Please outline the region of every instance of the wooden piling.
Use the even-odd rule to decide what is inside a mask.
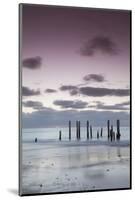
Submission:
[[[71,121],[69,119],[69,140],[71,140]]]
[[[59,134],[59,139],[61,142],[61,138],[62,134],[60,129]]]
[[[78,121],[76,121],[76,139],[78,139]]]
[[[97,139],[99,139],[99,131],[97,131]]]
[[[87,123],[86,127],[87,125],[87,141],[89,138],[89,122],[88,119],[86,125]]]
[[[90,125],[90,136],[92,140],[92,125]]]
[[[113,130],[113,139],[115,142],[115,132]]]
[[[101,137],[103,136],[103,128],[101,128],[100,138]]]
[[[117,133],[120,134],[120,120],[117,120]]]
[[[120,140],[120,135],[121,137],[120,130],[120,120],[117,120],[117,132],[116,136],[117,140]]]
[[[110,138],[112,143],[113,137],[113,125],[111,125],[110,134]]]
[[[108,136],[108,140],[110,136],[110,120],[108,120],[107,122],[107,126]]]
[[[80,136],[80,121],[78,121],[78,139],[82,138]]]

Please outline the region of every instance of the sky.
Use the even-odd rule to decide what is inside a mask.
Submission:
[[[22,123],[24,128],[32,128],[49,127],[66,126],[69,120],[73,121],[80,120],[84,122],[89,119],[95,125],[104,125],[107,119],[114,121],[119,118],[123,126],[129,125],[130,88],[130,11],[94,9],[66,7],[44,6],[23,4],[20,9],[22,22],[21,57],[22,79]]]

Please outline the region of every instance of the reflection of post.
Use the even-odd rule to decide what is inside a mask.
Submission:
[[[103,128],[101,128],[101,132],[100,135],[102,138],[103,132]]]
[[[110,134],[110,120],[108,120],[107,123],[108,137],[109,140]]]
[[[87,119],[87,141],[89,138],[89,121]]]
[[[117,147],[117,155],[120,159],[121,155],[121,148],[119,147]]]
[[[90,125],[90,136],[92,140],[92,125]]]
[[[59,134],[59,139],[61,142],[61,136],[62,134],[60,129]]]
[[[69,121],[69,140],[71,140],[71,121]]]

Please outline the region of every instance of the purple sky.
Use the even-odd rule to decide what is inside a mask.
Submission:
[[[22,76],[23,84],[23,109],[25,117],[33,117],[33,114],[45,114],[51,110],[51,112],[61,112],[65,111],[78,113],[99,111],[119,114],[123,112],[126,116],[129,111],[129,94],[130,72],[130,11],[87,9],[80,8],[58,7],[53,7],[27,5],[23,4],[22,8],[22,56],[21,54],[23,72]],[[41,127],[40,123],[37,127]]]

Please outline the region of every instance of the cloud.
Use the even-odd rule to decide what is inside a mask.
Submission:
[[[69,85],[64,85],[59,88],[62,92],[63,91],[73,90],[77,89],[77,86]]]
[[[77,95],[78,93],[78,87],[77,86],[69,85],[64,85],[59,88],[61,91],[69,91],[70,95],[72,96],[73,95]]]
[[[23,113],[22,116],[22,124],[23,128],[34,128],[53,127],[57,127],[55,126],[64,127],[68,127],[68,121],[71,120],[72,122],[72,126],[75,126],[75,122],[76,120],[80,120],[81,122],[81,126],[84,127],[86,126],[86,120],[88,120],[89,118],[90,123],[94,126],[106,126],[108,118],[109,119],[110,119],[112,124],[116,124],[116,119],[120,119],[121,125],[122,126],[128,126],[129,124],[129,115],[128,113],[123,111],[119,112],[120,111],[115,112],[109,111],[97,111],[85,110],[81,111],[73,110],[64,110],[60,111],[51,109],[47,109],[45,110],[35,111],[31,113]]]
[[[86,56],[92,56],[98,51],[99,51],[104,54],[112,55],[116,55],[118,54],[118,50],[116,44],[107,36],[97,36],[93,38],[94,39],[89,40],[81,47],[80,51],[81,55]]]
[[[129,89],[116,89],[104,88],[88,87],[83,87],[79,88],[79,93],[86,96],[100,97],[105,96],[118,96],[120,97],[125,96],[129,96]]]
[[[125,96],[129,96],[130,92],[130,90],[128,89],[116,89],[106,88],[92,87],[79,87],[79,85],[78,86],[68,85],[64,85],[59,88],[62,91],[69,91],[70,95],[82,95],[95,97],[110,96],[117,96],[121,97]],[[85,80],[93,80],[99,82],[105,81],[104,77],[101,75],[93,74],[89,74],[84,77]],[[80,85],[81,86],[81,83]]]
[[[53,93],[57,92],[57,90],[51,89],[50,90],[49,88],[45,90],[45,93]]]
[[[38,110],[43,108],[43,104],[41,102],[37,101],[24,101],[26,102],[22,102],[22,105],[25,107],[34,108],[32,109],[37,109]]]
[[[27,87],[24,87],[23,85],[22,90],[22,95],[25,96],[33,96],[40,95],[40,90],[34,90]]]
[[[120,104],[108,105],[103,104],[105,103],[99,102],[98,102],[96,106],[92,106],[95,107],[96,109],[109,110],[129,110],[129,107],[125,107],[125,106],[129,106],[130,104],[130,103],[128,100],[127,102],[119,103]]]
[[[73,96],[78,94],[78,89],[72,89],[74,90],[70,90],[70,95]]]
[[[100,82],[104,82],[105,80],[103,75],[99,74],[89,74],[85,76],[84,75],[83,80],[88,81]]]
[[[88,104],[89,103],[82,101],[80,101],[76,100],[78,101],[64,100],[56,100],[52,103],[54,103],[54,105],[61,106],[61,108],[70,108],[79,109],[86,108]]]
[[[24,59],[22,63],[23,63],[23,67],[34,70],[37,69],[39,69],[41,66],[42,62],[42,58],[39,56],[35,56],[37,57],[32,57]]]

